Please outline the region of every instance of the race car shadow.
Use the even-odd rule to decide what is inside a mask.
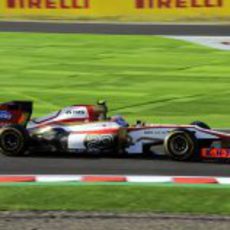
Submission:
[[[143,160],[149,160],[170,161],[174,161],[169,157],[165,155],[153,154],[155,153],[149,154],[131,154],[133,155],[128,154],[108,153],[89,154],[87,153],[77,153],[51,152],[43,152],[41,153],[35,153],[27,155],[25,155],[25,157],[36,158],[48,158],[53,159],[51,158],[60,159],[84,159],[89,160],[110,159],[122,159]],[[230,159],[201,159],[197,160],[187,161],[186,162],[193,163],[197,163],[222,164],[230,164]],[[176,161],[182,163],[186,163],[181,161],[180,161]]]
[[[109,153],[100,153],[96,154],[82,153],[73,153],[55,152],[56,153],[48,152],[43,152],[41,153],[37,153],[29,154],[25,155],[25,157],[40,158],[68,158],[66,159],[74,158],[79,159],[77,158],[84,159],[92,159],[111,158],[123,159],[121,158],[129,159],[148,159],[152,160],[157,158],[158,159],[168,159],[168,157],[166,156],[158,156],[143,154],[132,154],[134,155],[127,154]]]

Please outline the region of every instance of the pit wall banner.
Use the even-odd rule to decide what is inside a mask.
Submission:
[[[38,19],[36,20],[49,19],[65,20],[67,19],[98,20],[125,21],[147,21],[151,22],[158,21],[204,21],[230,21],[230,0],[0,0],[0,18],[11,19]]]

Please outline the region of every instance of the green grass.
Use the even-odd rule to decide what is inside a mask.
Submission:
[[[169,213],[216,214],[230,214],[230,203],[228,202],[229,192],[229,187],[220,186],[196,186],[195,188],[190,186],[150,185],[134,185],[130,186],[120,184],[116,185],[96,185],[98,184],[73,186],[73,184],[60,185],[56,183],[53,185],[43,185],[45,184],[33,185],[1,185],[0,190],[0,210],[65,210],[88,211],[102,211],[125,212],[165,212]]]
[[[202,120],[215,127],[221,127],[230,126],[229,118],[230,110],[229,102],[230,92],[230,52],[211,49],[190,43],[153,36],[116,36],[59,34],[0,33],[0,101],[16,99],[27,99],[35,101],[34,116],[42,115],[70,104],[83,103],[93,103],[98,99],[104,98],[108,101],[112,114],[124,114],[131,122],[139,118],[149,122],[178,123],[189,123],[195,120]]]

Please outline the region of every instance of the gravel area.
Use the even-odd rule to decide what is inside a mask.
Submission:
[[[189,230],[207,230],[205,229],[214,230],[226,230],[230,229],[230,216],[215,216],[179,215],[157,214],[150,213],[136,214],[123,214],[105,213],[83,212],[0,212],[0,229],[9,230],[51,230],[79,230],[77,229],[86,230],[114,230],[130,230],[128,229],[137,230],[153,229],[158,230],[165,229],[169,230],[174,229],[180,230],[184,229]]]

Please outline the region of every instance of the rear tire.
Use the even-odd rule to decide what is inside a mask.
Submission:
[[[27,148],[28,144],[29,135],[27,131],[23,126],[17,125],[8,125],[10,126],[6,126],[0,129],[0,145],[1,153],[7,156],[22,156]]]
[[[166,153],[171,159],[179,161],[185,161],[197,159],[199,151],[199,149],[196,137],[191,132],[184,130],[175,130],[167,136],[164,142],[164,148]]]

